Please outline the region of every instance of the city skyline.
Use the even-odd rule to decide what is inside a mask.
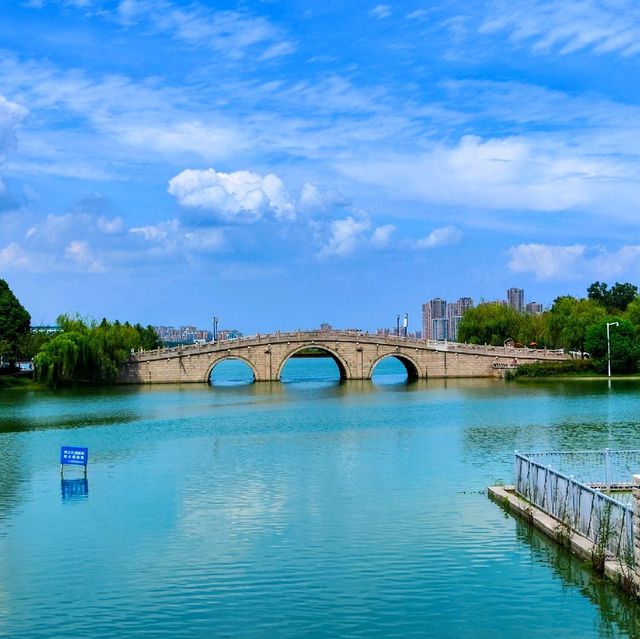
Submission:
[[[352,2],[313,6],[303,3],[228,2],[221,6],[183,0],[28,0],[4,4],[0,11],[5,33],[0,67],[0,272],[39,324],[51,324],[60,312],[146,323],[207,325],[215,314],[245,332],[315,326],[319,320],[373,330],[407,311],[415,328],[423,300],[469,290],[495,300],[514,282],[546,306],[558,295],[583,296],[591,281],[640,281],[639,186],[635,141],[638,129],[637,36],[640,26],[633,2],[621,0],[613,6],[593,0],[566,4],[537,0],[418,3]]]

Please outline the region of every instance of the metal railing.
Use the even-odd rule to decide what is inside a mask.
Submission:
[[[608,490],[619,488],[626,489],[631,487],[632,475],[640,472],[640,450],[612,450],[607,448],[599,451],[567,451],[533,452],[521,453],[525,456],[545,466],[550,465],[556,470],[571,476],[583,483]]]
[[[533,458],[531,454],[515,453],[515,465],[516,492],[541,510],[607,550],[616,557],[625,562],[632,561],[634,545],[633,530],[633,506],[619,501],[588,485]]]

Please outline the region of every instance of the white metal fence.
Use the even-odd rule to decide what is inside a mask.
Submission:
[[[610,497],[571,476],[543,464],[528,454],[516,453],[515,462],[516,492],[542,510],[565,524],[572,530],[578,532],[626,562],[632,561],[633,551],[633,507]]]
[[[580,482],[606,489],[631,487],[632,475],[640,472],[640,450],[611,450],[607,448],[600,451],[568,451],[534,452],[522,453],[525,457],[532,459],[545,466],[549,465],[559,472],[572,476]]]

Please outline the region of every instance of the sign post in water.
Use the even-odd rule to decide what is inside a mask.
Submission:
[[[62,446],[60,453],[60,471],[63,475],[64,465],[80,465],[84,467],[84,474],[86,475],[87,471],[88,457],[88,448],[84,447]]]

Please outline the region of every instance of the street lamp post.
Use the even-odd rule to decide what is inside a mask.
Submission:
[[[217,330],[219,317],[215,316],[213,318],[213,331],[212,335],[213,339],[213,342],[217,342]]]
[[[400,337],[400,314],[397,314],[396,329],[396,336]]]
[[[611,363],[610,342],[610,326],[619,326],[619,322],[610,322],[612,323],[607,322],[606,326],[607,340],[607,353],[608,373],[608,377],[611,378]]]

